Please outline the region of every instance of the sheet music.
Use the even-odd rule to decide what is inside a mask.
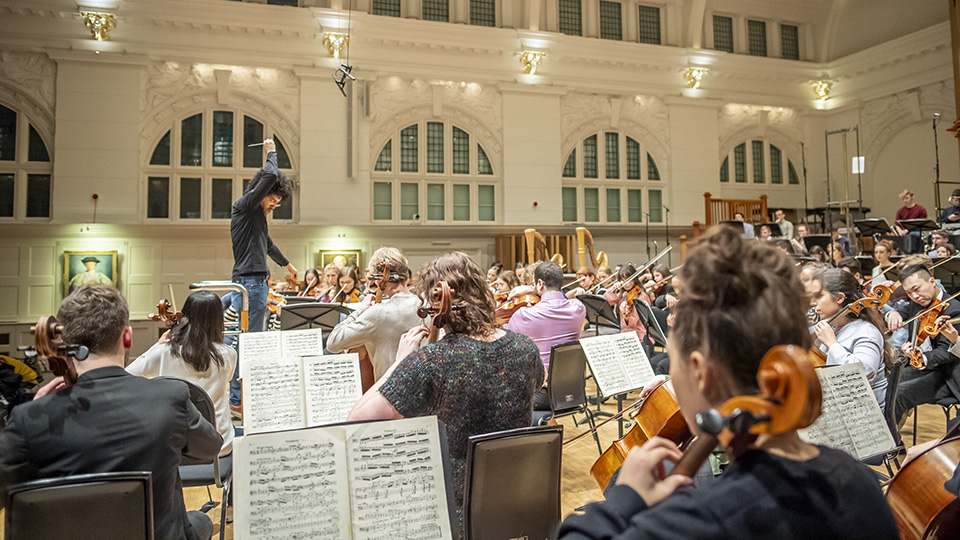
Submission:
[[[580,342],[600,392],[604,396],[611,396],[626,390],[630,390],[631,382],[618,357],[614,342],[606,336],[595,336],[597,337],[581,338]]]
[[[348,414],[362,395],[361,379],[359,367],[359,355],[355,353],[307,357],[303,359],[304,384],[304,392],[306,407],[306,425],[313,426],[345,421]]]
[[[437,421],[436,417],[430,416],[358,425],[350,433],[351,426],[347,426],[348,433],[347,442],[349,474],[353,496],[353,531],[355,540],[390,538],[417,539],[448,539],[452,537],[446,495]]]
[[[282,357],[299,357],[318,356],[323,354],[323,346],[321,330],[319,327],[314,329],[281,331]]]
[[[345,473],[347,460],[341,430],[307,429],[289,432],[249,435],[237,439],[234,447],[235,455],[236,538],[264,540],[287,540],[293,538],[305,538],[337,540],[350,537],[350,493]]]
[[[884,419],[874,394],[867,380],[861,363],[846,364],[816,369],[821,383],[823,397],[821,417],[811,426],[800,431],[801,437],[806,441],[842,449],[859,460],[895,449],[896,445]]]
[[[243,333],[239,334],[239,344],[238,361],[240,368],[240,378],[243,379],[245,374],[245,365],[251,361],[266,358],[278,358],[283,356],[282,351],[281,339],[278,332],[254,332],[252,333]]]
[[[298,357],[285,359],[261,359],[248,362],[243,387],[244,428],[247,433],[255,433],[305,427],[302,363]]]
[[[631,389],[639,388],[645,386],[647,382],[655,376],[653,369],[636,333],[632,332],[609,335],[609,338],[613,341],[618,352],[621,363],[630,380]]]

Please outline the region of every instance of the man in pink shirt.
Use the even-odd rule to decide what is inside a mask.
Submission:
[[[547,261],[539,264],[534,271],[534,290],[540,297],[540,301],[533,306],[521,308],[513,315],[504,328],[531,337],[538,347],[545,371],[549,365],[552,345],[579,339],[585,321],[586,309],[581,301],[566,298],[561,290],[563,275],[559,266],[555,263]],[[550,410],[549,396],[544,385],[534,396],[534,410]]]

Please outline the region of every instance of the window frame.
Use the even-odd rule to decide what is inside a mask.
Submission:
[[[287,145],[291,139],[276,126],[257,113],[233,106],[209,105],[201,108],[183,112],[156,132],[144,156],[141,171],[140,202],[139,215],[142,223],[193,225],[220,225],[229,223],[229,218],[213,218],[213,184],[215,179],[231,179],[231,205],[243,195],[243,181],[252,179],[266,162],[266,155],[262,154],[260,167],[243,167],[244,139],[244,116],[249,117],[262,125],[264,138],[270,137],[278,139],[286,151],[291,167],[279,169],[296,185],[298,174],[297,161]],[[213,166],[213,126],[214,112],[233,112],[233,142],[232,167]],[[181,165],[182,139],[182,121],[197,114],[201,114],[201,166]],[[201,178],[200,218],[181,218],[180,214],[181,178]],[[149,207],[149,186],[150,178],[168,178],[167,217],[148,217]],[[156,147],[170,130],[170,165],[150,165]],[[295,189],[292,203],[287,200],[280,204],[293,204],[291,219],[276,219],[272,213],[267,219],[273,224],[294,224],[299,222],[299,190]]]
[[[798,176],[797,183],[790,183],[790,169],[797,170],[794,161],[788,154],[782,141],[778,144],[762,137],[751,136],[738,140],[737,144],[731,145],[727,153],[720,156],[718,167],[718,180],[723,189],[755,189],[761,187],[765,189],[788,189],[802,185],[802,179]],[[763,177],[762,181],[756,181],[755,169],[754,142],[763,142]],[[735,152],[740,146],[744,147],[744,181],[737,181]],[[780,182],[774,182],[773,157],[775,147],[779,152]],[[727,181],[722,180],[722,170],[727,165]]]
[[[580,224],[599,225],[640,226],[648,224],[644,215],[649,212],[650,191],[660,191],[661,201],[668,201],[669,181],[643,138],[621,129],[604,129],[589,133],[579,139],[576,145],[566,151],[559,166],[559,175],[561,179],[561,220],[564,225]],[[597,177],[584,177],[584,142],[595,137],[597,142]],[[618,178],[607,178],[607,133],[617,133],[617,159],[619,166]],[[576,194],[576,221],[567,220],[563,214],[563,189],[574,189]],[[630,179],[627,145],[629,140],[638,145],[640,178]],[[597,190],[599,219],[595,221],[586,221],[586,190]],[[640,221],[630,221],[631,191],[641,191]],[[609,220],[610,203],[608,199],[612,190],[619,193],[616,210],[621,218],[616,221]],[[575,177],[563,177],[563,170],[574,152]],[[649,177],[651,159],[656,166],[660,178],[655,180]],[[664,221],[651,221],[650,224],[661,225]]]
[[[53,219],[54,211],[54,199],[53,195],[55,186],[54,167],[54,152],[52,146],[41,130],[36,128],[39,124],[32,119],[27,112],[15,106],[11,103],[0,101],[0,104],[16,114],[16,142],[14,160],[10,161],[0,161],[0,174],[13,174],[14,178],[13,209],[13,216],[0,216],[0,223],[23,222],[48,222]],[[49,175],[48,216],[27,217],[28,182],[31,175]],[[48,161],[29,161],[30,125],[33,127],[47,151]]]
[[[375,224],[395,224],[415,222],[430,226],[448,226],[493,225],[502,223],[502,177],[489,151],[489,146],[472,131],[463,125],[449,119],[432,117],[419,119],[414,122],[405,122],[394,130],[390,137],[380,142],[372,154],[370,175],[371,193],[370,223]],[[429,160],[427,137],[428,131],[427,124],[438,123],[443,124],[442,150],[443,172],[426,172]],[[400,138],[403,131],[417,125],[417,172],[403,171],[399,167],[402,162]],[[401,184],[418,184],[418,208],[419,220],[403,219],[401,215]],[[454,127],[468,135],[468,173],[454,173]],[[375,217],[374,183],[385,183],[390,185],[390,199],[391,214],[389,219],[379,219]],[[429,219],[429,188],[431,184],[443,185],[443,219]],[[480,220],[480,186],[492,186],[494,190],[494,220]],[[469,187],[469,220],[456,220],[455,186],[465,185]],[[375,171],[375,165],[387,144],[391,145],[391,169],[387,171]],[[479,147],[483,148],[493,174],[479,174]]]

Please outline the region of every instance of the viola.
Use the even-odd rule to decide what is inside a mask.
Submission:
[[[944,482],[951,478],[960,462],[960,435],[948,434],[938,444],[922,453],[901,468],[890,482],[886,495],[903,540],[931,540],[954,539],[960,529],[960,505],[955,494],[949,493],[944,487]]]
[[[86,346],[67,344],[63,341],[63,326],[59,324],[53,315],[40,317],[36,325],[32,326],[30,330],[34,337],[34,346],[22,349],[30,356],[34,354],[47,360],[55,376],[63,377],[65,384],[69,386],[76,383],[77,373],[71,358],[81,361],[85,360],[89,355],[89,351]]]
[[[724,445],[734,460],[748,449],[759,435],[782,433],[811,426],[820,415],[822,395],[819,380],[806,352],[801,348],[791,345],[774,347],[764,355],[758,370],[757,379],[760,390],[759,394],[732,397],[715,409],[697,413],[697,426],[699,433],[688,446],[670,474],[681,474],[692,477],[718,444]]]
[[[147,318],[155,322],[162,322],[169,328],[181,320],[183,316],[182,312],[173,310],[171,303],[166,299],[162,299],[156,304],[157,312],[148,314]]]
[[[449,321],[453,307],[452,302],[454,290],[450,288],[446,281],[439,281],[429,295],[429,305],[418,308],[417,313],[421,319],[432,316],[428,340],[429,343],[436,343],[439,336],[439,330],[445,326]]]

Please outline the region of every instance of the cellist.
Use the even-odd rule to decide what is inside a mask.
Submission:
[[[907,369],[904,373],[897,392],[896,409],[896,418],[900,418],[905,412],[922,403],[934,403],[942,399],[954,399],[960,401],[960,372],[957,368],[959,359],[949,353],[950,341],[939,333],[929,338],[929,350],[923,342],[914,343],[915,330],[911,329],[908,340],[901,346],[904,353],[910,355],[916,346],[922,351],[923,368],[919,370]],[[900,273],[901,287],[908,297],[909,301],[901,303],[898,309],[899,316],[905,321],[932,307],[948,297],[939,286],[929,270],[924,265],[911,265],[902,269]],[[940,314],[952,318],[960,314],[960,301],[956,299],[947,301]]]
[[[873,473],[842,451],[803,442],[794,428],[776,435],[761,435],[741,453],[718,480],[695,490],[689,487],[690,478],[680,475],[664,477],[664,461],[676,461],[682,454],[674,443],[656,437],[631,452],[622,466],[618,482],[604,502],[588,505],[583,515],[568,516],[559,529],[559,539],[688,538],[890,540],[899,538],[896,525]],[[760,361],[768,350],[780,344],[811,345],[804,314],[807,303],[794,274],[793,262],[774,248],[757,242],[744,242],[733,229],[719,227],[702,238],[680,272],[685,284],[684,299],[676,308],[676,321],[670,336],[671,378],[682,415],[693,429],[697,412],[718,406],[733,396],[758,393],[757,374]]]

